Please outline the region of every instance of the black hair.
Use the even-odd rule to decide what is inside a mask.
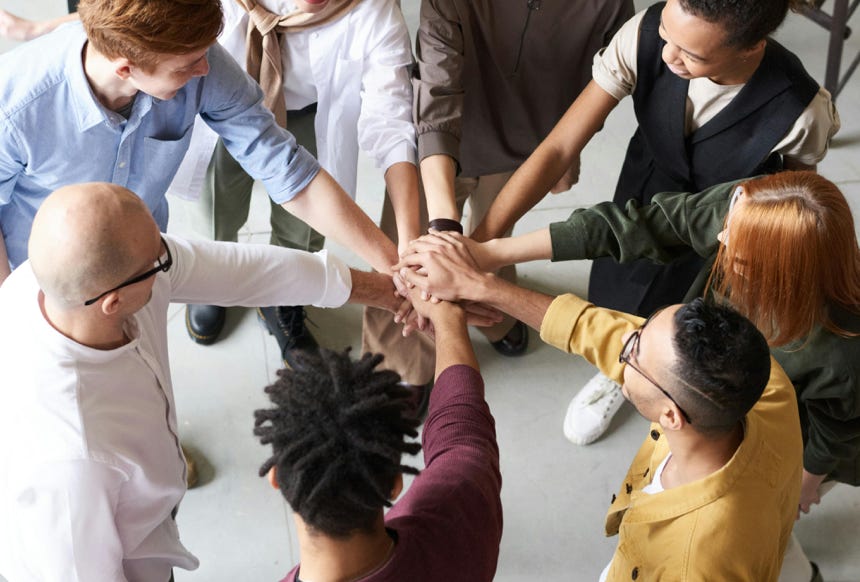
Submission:
[[[337,353],[322,348],[318,353],[298,353],[296,369],[279,369],[277,382],[265,388],[274,408],[255,410],[255,433],[264,445],[272,444],[273,455],[261,465],[259,473],[262,477],[274,466],[280,490],[292,508],[312,530],[333,537],[345,537],[356,531],[371,531],[382,507],[391,505],[389,498],[397,476],[402,473],[418,474],[418,470],[401,464],[401,453],[416,454],[422,448],[418,442],[406,442],[405,437],[416,437],[419,421],[408,413],[410,392],[398,383],[401,377],[395,372],[373,370],[383,359],[381,355],[365,354],[358,362],[350,359],[349,350]]]
[[[712,23],[720,24],[726,31],[726,44],[731,47],[742,49],[748,48],[770,35],[783,23],[789,9],[798,10],[806,0],[679,0],[681,7],[687,12]]]
[[[771,362],[768,345],[762,333],[746,318],[728,306],[699,298],[679,308],[674,316],[675,332],[673,342],[677,358],[673,372],[683,385],[674,391],[682,407],[692,418],[692,427],[702,432],[725,432],[733,429],[759,399],[769,379]]]

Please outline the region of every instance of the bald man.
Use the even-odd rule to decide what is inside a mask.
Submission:
[[[313,254],[271,246],[185,241],[160,232],[144,202],[129,190],[113,184],[95,183],[63,187],[47,198],[36,215],[29,244],[29,257],[0,288],[0,471],[0,574],[11,580],[97,580],[168,581],[174,567],[195,569],[199,561],[181,544],[173,517],[186,489],[184,459],[179,442],[167,347],[167,310],[170,302],[194,302],[227,305],[313,305],[336,308],[349,300],[396,310],[389,276],[353,271],[324,251]]]

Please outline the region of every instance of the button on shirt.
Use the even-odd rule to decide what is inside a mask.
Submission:
[[[68,184],[96,181],[112,182],[128,188],[143,198],[162,230],[166,229],[169,209],[164,195],[189,145],[194,119],[198,115],[220,136],[231,153],[255,179],[261,180],[275,202],[284,203],[306,187],[320,169],[314,157],[297,145],[292,135],[277,126],[272,115],[262,104],[262,91],[221,47],[214,44],[207,53],[210,69],[208,76],[193,78],[171,100],[160,100],[142,93],[138,94],[128,120],[102,106],[94,96],[83,69],[82,52],[87,39],[80,24],[72,24],[0,56],[0,223],[12,268],[27,258],[27,243],[33,218],[41,202],[54,190]]]
[[[266,245],[183,241],[164,235],[175,260],[170,272],[157,274],[150,302],[126,323],[127,344],[109,351],[86,347],[57,332],[45,319],[39,305],[39,288],[28,261],[13,272],[0,289],[0,459],[0,575],[17,582],[123,580],[144,582],[167,581],[173,567],[195,569],[199,561],[184,547],[171,514],[185,494],[185,465],[179,443],[167,347],[167,310],[170,301],[233,305],[315,304],[327,307],[341,306],[348,298],[351,286],[348,267],[324,252],[312,254]]]

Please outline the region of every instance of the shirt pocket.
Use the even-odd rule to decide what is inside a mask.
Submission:
[[[184,157],[189,147],[193,129],[193,125],[188,128],[177,138],[173,139],[168,138],[144,137],[144,156],[142,169],[148,176],[147,182],[157,184],[153,191],[166,192]]]

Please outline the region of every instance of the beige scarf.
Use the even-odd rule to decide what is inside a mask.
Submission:
[[[361,0],[329,0],[323,10],[313,14],[297,11],[284,15],[278,15],[270,12],[254,0],[234,0],[250,15],[246,39],[246,70],[261,86],[264,92],[264,104],[274,113],[276,120],[281,127],[286,127],[287,118],[283,84],[284,71],[281,56],[280,35],[288,31],[297,31],[315,27],[327,22],[335,20],[353,8]]]

